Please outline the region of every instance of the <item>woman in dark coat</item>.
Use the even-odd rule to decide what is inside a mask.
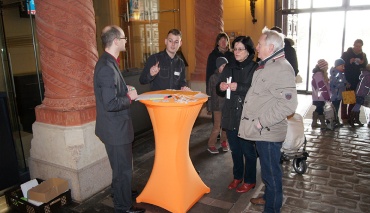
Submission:
[[[220,93],[226,94],[227,89],[230,89],[230,98],[226,97],[222,113],[222,118],[221,125],[226,131],[227,136],[230,148],[232,152],[233,166],[233,174],[234,178],[227,188],[232,189],[237,188],[236,191],[240,193],[244,193],[255,187],[256,179],[256,153],[254,141],[249,141],[238,137],[238,132],[242,110],[244,99],[251,84],[254,71],[257,67],[257,63],[253,60],[255,53],[253,42],[249,36],[238,36],[233,42],[232,48],[233,46],[234,55],[236,60],[234,64],[227,64],[220,77],[217,87]],[[231,77],[231,83],[227,83],[227,78]],[[238,189],[237,187],[242,181],[243,183]]]

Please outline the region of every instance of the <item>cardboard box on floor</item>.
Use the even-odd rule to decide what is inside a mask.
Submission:
[[[45,203],[49,202],[49,201],[68,190],[69,189],[68,182],[69,181],[59,178],[51,178],[45,181],[44,181],[38,185],[28,190],[28,199],[37,201]]]

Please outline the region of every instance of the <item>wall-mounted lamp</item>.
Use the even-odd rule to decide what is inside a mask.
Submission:
[[[250,8],[252,19],[253,24],[254,24],[258,21],[257,20],[255,17],[255,2],[258,0],[249,0],[250,2]]]

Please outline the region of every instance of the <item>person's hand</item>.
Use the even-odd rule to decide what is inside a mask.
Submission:
[[[350,64],[354,63],[356,59],[355,58],[351,58],[350,60]]]
[[[229,85],[225,82],[221,82],[220,85],[220,90],[222,91],[226,91],[228,89]]]
[[[180,88],[182,89],[180,90],[185,91],[192,91],[189,87],[185,86]]]
[[[127,95],[129,96],[131,100],[135,100],[138,96],[137,91],[133,86],[127,85],[128,91]]]
[[[237,83],[235,82],[233,82],[229,84],[229,86],[231,90],[232,91],[236,91],[237,87]]]
[[[159,64],[159,60],[157,63],[150,68],[150,75],[153,76],[157,75],[160,70]]]

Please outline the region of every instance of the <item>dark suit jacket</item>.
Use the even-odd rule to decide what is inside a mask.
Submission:
[[[127,94],[128,89],[118,67],[118,65],[114,57],[105,51],[99,59],[95,67],[94,76],[94,89],[96,101],[96,124],[95,133],[100,139],[104,143],[112,145],[119,145],[132,143],[134,137],[134,133],[131,116],[130,105],[131,100]]]

